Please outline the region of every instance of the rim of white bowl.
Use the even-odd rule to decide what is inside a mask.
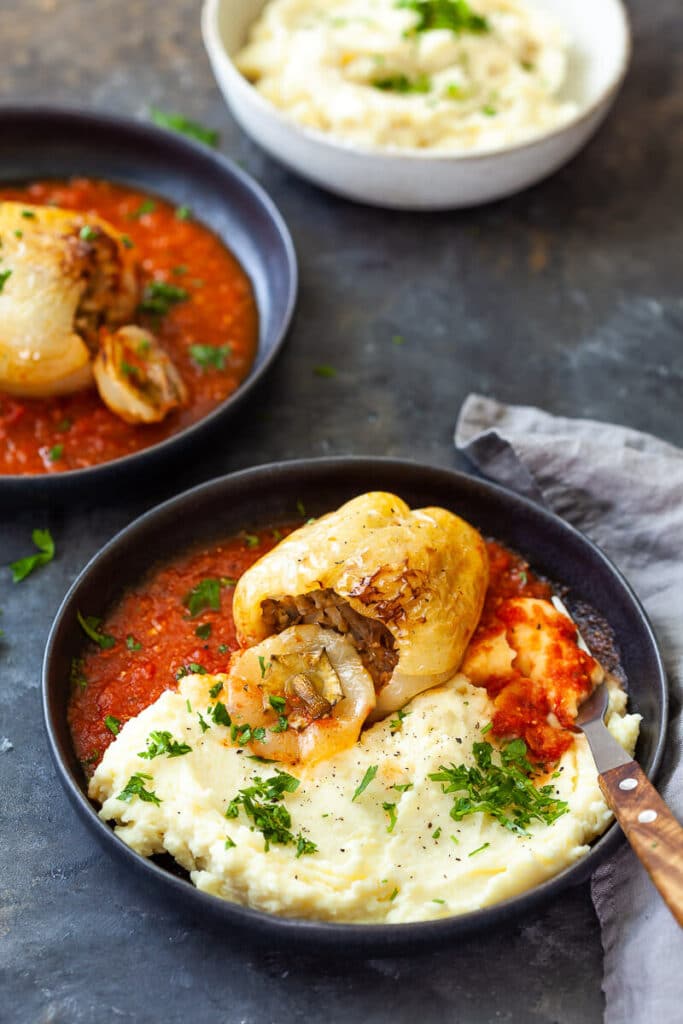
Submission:
[[[630,65],[633,49],[633,40],[631,26],[624,0],[611,0],[621,19],[623,31],[623,49],[614,74],[598,95],[586,106],[581,108],[572,118],[556,128],[550,129],[522,142],[478,151],[474,153],[432,152],[425,148],[393,148],[361,145],[301,124],[264,98],[259,92],[236,67],[223,42],[218,24],[219,9],[224,0],[204,0],[201,18],[202,38],[215,74],[217,62],[221,64],[235,87],[241,91],[266,114],[286,128],[310,141],[333,151],[373,159],[394,159],[421,162],[476,162],[499,156],[505,156],[531,149],[559,136],[591,119],[604,106],[608,106],[620,89]]]

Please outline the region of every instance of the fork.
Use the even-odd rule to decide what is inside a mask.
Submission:
[[[580,708],[575,724],[585,735],[598,771],[598,782],[604,797],[636,854],[679,925],[683,926],[683,828],[635,760],[631,758],[610,733],[605,723],[609,694],[607,683],[602,681]],[[569,612],[558,598],[552,598],[556,608],[571,619]],[[590,655],[589,650],[577,628],[579,644]]]

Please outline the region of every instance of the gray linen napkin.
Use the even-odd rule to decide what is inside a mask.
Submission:
[[[631,429],[593,421],[554,417],[536,408],[504,405],[482,396],[470,395],[461,409],[454,442],[483,474],[545,505],[583,531],[609,555],[629,579],[650,614],[662,650],[670,683],[671,717],[667,746],[657,786],[679,819],[683,820],[683,722],[680,715],[683,690],[683,450]],[[602,929],[607,1024],[664,1024],[683,1019],[683,934],[626,843],[592,878],[592,896]]]

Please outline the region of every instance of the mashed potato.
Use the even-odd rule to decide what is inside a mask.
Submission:
[[[303,125],[353,143],[371,147],[428,149],[437,152],[480,152],[517,144],[562,125],[574,115],[576,106],[559,98],[567,68],[567,43],[560,28],[533,4],[519,0],[408,0],[270,0],[252,28],[247,45],[236,57],[236,66],[268,100]]]
[[[275,914],[348,922],[407,922],[443,917],[485,907],[537,885],[586,854],[589,842],[604,830],[612,817],[598,788],[596,769],[584,738],[580,736],[562,758],[552,784],[570,809],[552,824],[532,823],[527,836],[516,836],[487,815],[475,812],[457,823],[449,814],[454,802],[429,775],[450,764],[472,764],[472,744],[486,738],[493,707],[486,693],[460,674],[447,684],[418,695],[400,714],[369,727],[356,745],[317,765],[291,773],[301,781],[297,789],[283,795],[293,833],[317,846],[317,852],[297,856],[297,845],[269,845],[239,807],[233,817],[224,816],[232,800],[258,776],[265,779],[275,775],[276,765],[261,763],[231,743],[230,730],[207,711],[223,678],[200,674],[182,679],[178,692],[165,692],[156,702],[126,724],[106,752],[91,781],[88,795],[102,804],[101,818],[115,821],[118,836],[144,856],[168,851],[189,872],[198,889]],[[631,754],[637,738],[640,716],[625,714],[626,694],[612,686],[609,728]],[[150,759],[142,758],[153,731],[170,733],[179,754],[163,753]],[[142,773],[137,794],[120,800],[133,777]],[[363,779],[367,787],[353,799]]]

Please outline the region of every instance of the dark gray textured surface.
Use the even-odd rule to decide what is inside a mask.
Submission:
[[[61,595],[87,558],[133,515],[192,483],[245,465],[296,456],[355,452],[406,456],[443,465],[458,465],[450,443],[456,411],[468,390],[490,393],[506,401],[540,403],[552,412],[617,420],[683,444],[680,260],[683,238],[680,204],[683,107],[683,31],[679,0],[632,6],[636,29],[634,66],[613,115],[590,147],[552,180],[503,204],[452,215],[391,214],[345,203],[296,180],[257,151],[234,126],[213,84],[199,39],[197,1],[0,0],[0,99],[68,102],[142,115],[150,103],[196,116],[222,130],[223,148],[266,186],[288,220],[298,250],[302,282],[299,310],[287,351],[236,427],[185,467],[170,470],[107,507],[81,505],[66,515],[37,509],[12,518],[0,511],[0,564],[28,551],[31,526],[50,525],[60,552],[54,563],[16,588],[1,571],[0,735],[14,746],[0,754],[0,1021],[78,1024],[99,1020],[288,1024],[299,1021],[504,1022],[588,1024],[601,1020],[600,939],[587,888],[572,892],[545,913],[504,934],[487,936],[429,958],[351,964],[340,954],[328,964],[280,950],[250,952],[238,940],[166,905],[102,853],[76,818],[56,781],[43,737],[38,686],[43,643]],[[338,377],[322,381],[311,373],[317,363],[332,363]]]

